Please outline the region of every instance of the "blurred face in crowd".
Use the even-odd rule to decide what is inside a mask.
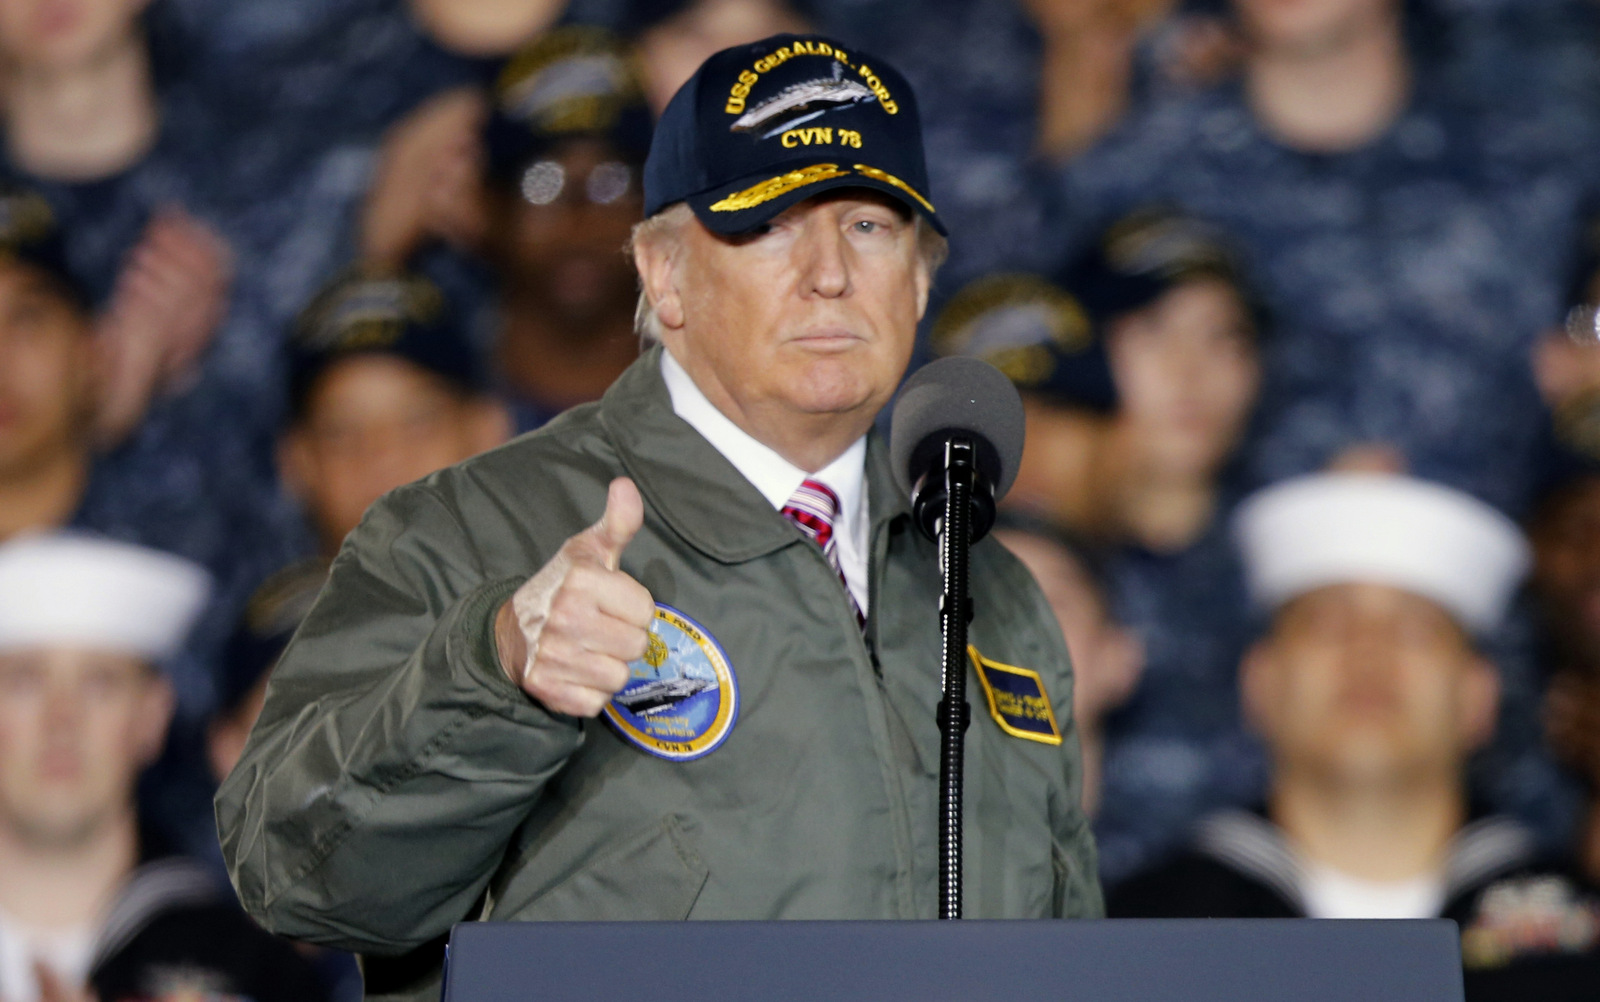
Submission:
[[[707,58],[724,48],[756,41],[783,32],[803,33],[810,29],[784,0],[691,0],[681,11],[643,33],[637,43],[647,101],[658,116],[673,95],[694,73]]]
[[[1400,10],[1398,0],[1233,0],[1235,11],[1247,37],[1259,48],[1284,51],[1293,55],[1310,56],[1340,49],[1353,40],[1377,28],[1388,28]]]
[[[11,60],[23,66],[45,70],[64,70],[90,63],[127,41],[149,0],[0,0],[0,50]]]
[[[1271,749],[1278,771],[1351,786],[1401,786],[1421,780],[1458,776],[1469,753],[1492,734],[1498,697],[1497,676],[1453,618],[1433,601],[1392,587],[1373,584],[1335,584],[1318,589],[1289,602],[1276,614],[1271,633],[1248,654],[1242,679],[1246,712]]]
[[[0,478],[23,474],[79,446],[88,427],[94,357],[89,320],[46,274],[31,267],[13,262],[0,265]]]
[[[639,248],[636,259],[661,323],[663,342],[707,395],[749,431],[742,415],[835,415],[867,425],[890,398],[908,364],[917,325],[926,304],[931,273],[918,247],[917,225],[899,204],[869,191],[846,189],[799,202],[753,235],[732,239],[716,236],[691,217],[669,237]]]
[[[130,808],[138,774],[160,754],[173,706],[173,692],[164,677],[136,658],[123,654],[71,648],[41,648],[0,653],[0,822],[11,836],[41,847],[70,848],[92,837]]]
[[[1221,280],[1205,279],[1178,284],[1153,303],[1114,322],[1106,347],[1119,397],[1119,418],[1131,423],[1145,446],[1146,460],[1175,477],[1202,478],[1213,475],[1236,446],[1255,401],[1260,377],[1256,343],[1251,318],[1233,287]]]
[[[642,216],[642,192],[638,167],[626,163],[608,143],[588,139],[565,142],[547,159],[532,163],[515,189],[499,188],[491,197],[497,202],[490,213],[489,257],[496,262],[506,283],[519,295],[535,300],[570,324],[579,324],[620,311],[631,315],[637,292],[637,276],[624,250],[631,228]]]
[[[410,0],[412,15],[436,42],[450,51],[469,56],[488,56],[508,54],[537,35],[559,18],[566,6],[565,0]]]
[[[380,354],[359,354],[337,361],[317,378],[308,395],[302,416],[287,433],[280,452],[285,480],[304,503],[327,549],[331,552],[358,523],[366,508],[383,494],[501,443],[507,437],[509,424],[504,409],[489,400],[468,395],[440,377],[402,358]]]
[[[1074,671],[1074,715],[1081,730],[1098,732],[1103,715],[1128,700],[1144,668],[1141,643],[1112,619],[1105,599],[1075,555],[1059,542],[1035,533],[1004,529],[995,531],[995,537],[1024,564],[1037,581],[1059,623],[1068,648]]]
[[[1533,584],[1546,614],[1546,622],[1566,667],[1586,669],[1600,680],[1600,474],[1579,479],[1545,502],[1529,530],[1535,556]]]

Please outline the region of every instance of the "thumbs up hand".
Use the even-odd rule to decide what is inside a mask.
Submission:
[[[599,522],[569,538],[559,551],[500,608],[494,626],[501,664],[509,679],[552,712],[594,718],[629,679],[627,663],[644,655],[656,605],[646,588],[618,568],[622,553],[643,523],[643,501],[633,481],[622,477],[610,483],[606,508]]]

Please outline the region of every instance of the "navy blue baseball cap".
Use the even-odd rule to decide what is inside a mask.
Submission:
[[[1115,410],[1120,402],[1105,349],[1105,335],[1119,318],[1148,306],[1179,285],[1208,278],[1224,281],[1235,290],[1259,332],[1266,329],[1269,317],[1224,233],[1203,221],[1158,207],[1136,210],[1107,229],[1099,240],[1053,281],[1032,274],[997,274],[978,279],[958,292],[940,314],[931,335],[933,349],[939,355],[966,354],[982,358],[1001,369],[1017,386],[1069,405],[1105,413]]]
[[[412,273],[371,275],[355,270],[336,279],[321,291],[302,313],[289,345],[289,373],[291,412],[297,418],[303,416],[305,404],[318,377],[340,359],[361,354],[384,354],[404,359],[468,392],[483,392],[489,386],[479,357],[438,287],[425,277]]]
[[[779,35],[754,43],[728,48],[710,57],[670,101],[658,123],[644,173],[645,216],[685,200],[708,229],[729,236],[747,233],[805,198],[838,188],[867,188],[889,195],[928,220],[942,234],[949,235],[931,200],[916,101],[908,81],[884,61],[819,35]]]
[[[581,138],[604,139],[623,157],[635,165],[643,163],[651,142],[652,120],[633,61],[618,40],[602,28],[575,25],[554,29],[509,57],[493,87],[491,111],[483,132],[489,176],[517,182],[525,168],[565,140]]]

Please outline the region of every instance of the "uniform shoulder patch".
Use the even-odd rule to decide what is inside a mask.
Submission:
[[[991,716],[1004,732],[1015,737],[1059,746],[1063,739],[1055,718],[1051,701],[1044,688],[1040,674],[1034,670],[1003,664],[986,658],[973,646],[968,646],[968,652],[987,700]]]
[[[727,738],[737,720],[739,697],[736,678],[727,657],[709,631],[678,610],[658,602],[645,656],[629,664],[630,680],[604,709],[604,713],[621,737],[650,754],[672,761],[690,761],[711,753]]]

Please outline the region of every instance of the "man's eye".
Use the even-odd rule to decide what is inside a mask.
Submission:
[[[880,224],[871,220],[861,220],[854,223],[854,228],[861,233],[871,233],[875,232],[880,228]]]

